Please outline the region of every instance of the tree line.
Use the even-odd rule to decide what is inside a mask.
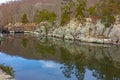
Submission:
[[[61,21],[61,25],[63,25],[67,24],[70,20],[70,18],[75,18],[83,24],[84,24],[85,20],[85,18],[89,18],[87,17],[91,18],[94,23],[99,19],[100,19],[103,24],[107,27],[109,27],[115,22],[115,18],[117,14],[118,16],[120,13],[120,1],[118,0],[102,0],[95,4],[89,7],[87,5],[87,0],[72,0],[70,1],[64,1],[62,9]]]
[[[94,23],[99,19],[101,19],[101,21],[107,28],[115,22],[115,16],[120,14],[120,1],[118,0],[100,0],[99,3],[95,3],[95,4],[89,7],[87,5],[87,0],[64,0],[59,1],[60,4],[58,5],[57,3],[56,5],[53,3],[44,5],[45,1],[44,3],[40,3],[41,0],[23,0],[21,1],[16,1],[10,2],[3,4],[0,5],[0,24],[3,25],[7,25],[9,23],[13,23],[20,22],[24,23],[31,22],[39,23],[43,21],[47,21],[52,23],[57,20],[58,20],[61,26],[62,26],[68,23],[71,19],[76,18],[80,23],[84,24],[85,20],[87,17],[91,18]],[[53,6],[55,8],[52,10]],[[56,0],[52,0],[54,1]],[[45,8],[42,8],[43,7]]]
[[[49,14],[50,17],[51,15],[55,16],[51,18],[54,18],[57,13],[58,15],[60,10],[59,11],[59,7],[61,2],[59,1],[63,1],[62,0],[58,1],[58,0],[49,0],[51,1],[47,0],[14,0],[16,1],[12,1],[2,4],[0,4],[0,26],[4,26],[10,23],[14,23],[12,24],[19,22],[24,22],[22,23],[31,22],[29,23],[34,22],[36,22],[36,20],[35,20],[40,11],[44,11],[45,12],[47,11]],[[57,4],[55,4],[56,2],[57,1],[59,2]],[[53,14],[54,12],[55,14],[55,15]],[[38,16],[40,16],[39,14]],[[27,17],[27,21],[26,19]]]

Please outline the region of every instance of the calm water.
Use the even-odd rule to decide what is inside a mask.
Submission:
[[[16,80],[120,80],[120,47],[118,46],[112,45],[89,44],[81,43],[75,42],[77,43],[69,42],[64,42],[60,40],[46,39],[36,39],[32,37],[29,35],[24,35],[20,34],[22,35],[7,35],[1,43],[0,50],[1,50],[0,55],[0,64],[3,64],[9,66],[13,68],[14,74]]]

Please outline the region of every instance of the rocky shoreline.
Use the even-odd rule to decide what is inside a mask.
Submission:
[[[7,74],[1,69],[0,70],[0,80],[15,80],[13,77]]]
[[[117,43],[112,43],[111,40],[112,39],[102,39],[91,37],[79,37],[81,38],[76,38],[75,40],[78,41],[90,43],[95,43],[106,44],[115,44]],[[32,35],[36,37],[46,37],[44,36],[40,36],[40,34],[36,32],[31,32]],[[47,37],[55,38],[62,39],[62,36],[56,35],[52,36],[54,35],[50,35]],[[69,37],[64,39],[65,40],[67,40],[74,41],[74,40],[73,38]]]
[[[70,21],[71,22],[67,24],[67,25],[59,27],[49,26],[51,25],[46,22],[43,22],[38,25],[37,24],[37,29],[33,32],[31,32],[34,36],[39,37],[44,37],[42,36],[47,37],[45,36],[49,37],[58,38],[65,40],[69,40],[76,41],[74,40],[85,42],[93,43],[108,44],[115,44],[119,45],[120,43],[120,24],[118,19],[117,18],[115,23],[116,24],[114,24],[109,27],[105,27],[105,25],[100,22],[102,21],[98,20],[99,21],[95,24],[93,24],[91,20],[91,19],[88,18],[85,23],[84,25],[83,25],[74,19]],[[43,26],[46,25],[48,26]]]

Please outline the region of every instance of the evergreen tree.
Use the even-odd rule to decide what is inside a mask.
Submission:
[[[21,22],[23,23],[27,23],[28,21],[27,14],[23,14],[21,18]]]
[[[62,6],[61,11],[62,11],[60,25],[62,26],[66,24],[70,21],[71,15],[75,12],[73,11],[74,9],[75,4],[72,0],[70,1],[64,1],[62,4]]]
[[[87,14],[89,18],[91,18],[93,24],[96,24],[98,16],[97,15],[96,9],[95,5],[91,6],[87,9]]]
[[[47,21],[51,23],[53,23],[56,19],[57,16],[56,15],[54,12],[50,12],[44,9],[40,11],[36,11],[35,20],[36,23],[41,23],[39,22]]]
[[[74,18],[75,18],[82,23],[86,22],[85,21],[85,15],[86,17],[85,13],[87,4],[86,5],[86,0],[75,0],[77,1],[71,0],[72,1],[67,1],[62,4],[63,7],[62,8],[61,23],[62,26],[66,24],[70,21],[71,15],[73,19]]]
[[[87,4],[86,5],[86,0],[77,0],[76,9],[76,15],[75,16],[77,19],[78,20],[83,24],[85,21],[85,17],[86,17],[85,13]]]
[[[63,26],[69,22],[70,21],[70,17],[66,11],[63,13],[62,13],[61,17],[61,21],[60,25]]]
[[[114,25],[115,20],[115,16],[119,14],[119,10],[120,8],[118,3],[120,3],[120,2],[116,2],[116,0],[101,0],[103,1],[99,2],[99,4],[95,5],[95,9],[96,7],[95,11],[95,15],[100,19],[101,19],[101,21],[106,27],[110,27],[113,23]]]

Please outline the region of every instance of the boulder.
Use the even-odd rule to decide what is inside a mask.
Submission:
[[[70,40],[74,40],[73,36],[70,34],[66,34],[64,39]]]
[[[113,28],[110,33],[110,39],[115,43],[116,43],[120,42],[120,24],[116,24],[118,25],[114,25]]]
[[[96,26],[96,34],[97,36],[102,35],[103,35],[105,29],[105,25],[101,23],[100,19],[95,26]]]
[[[39,28],[35,31],[39,33],[39,35],[44,36],[46,35],[45,28],[45,26],[40,26],[40,28]]]

